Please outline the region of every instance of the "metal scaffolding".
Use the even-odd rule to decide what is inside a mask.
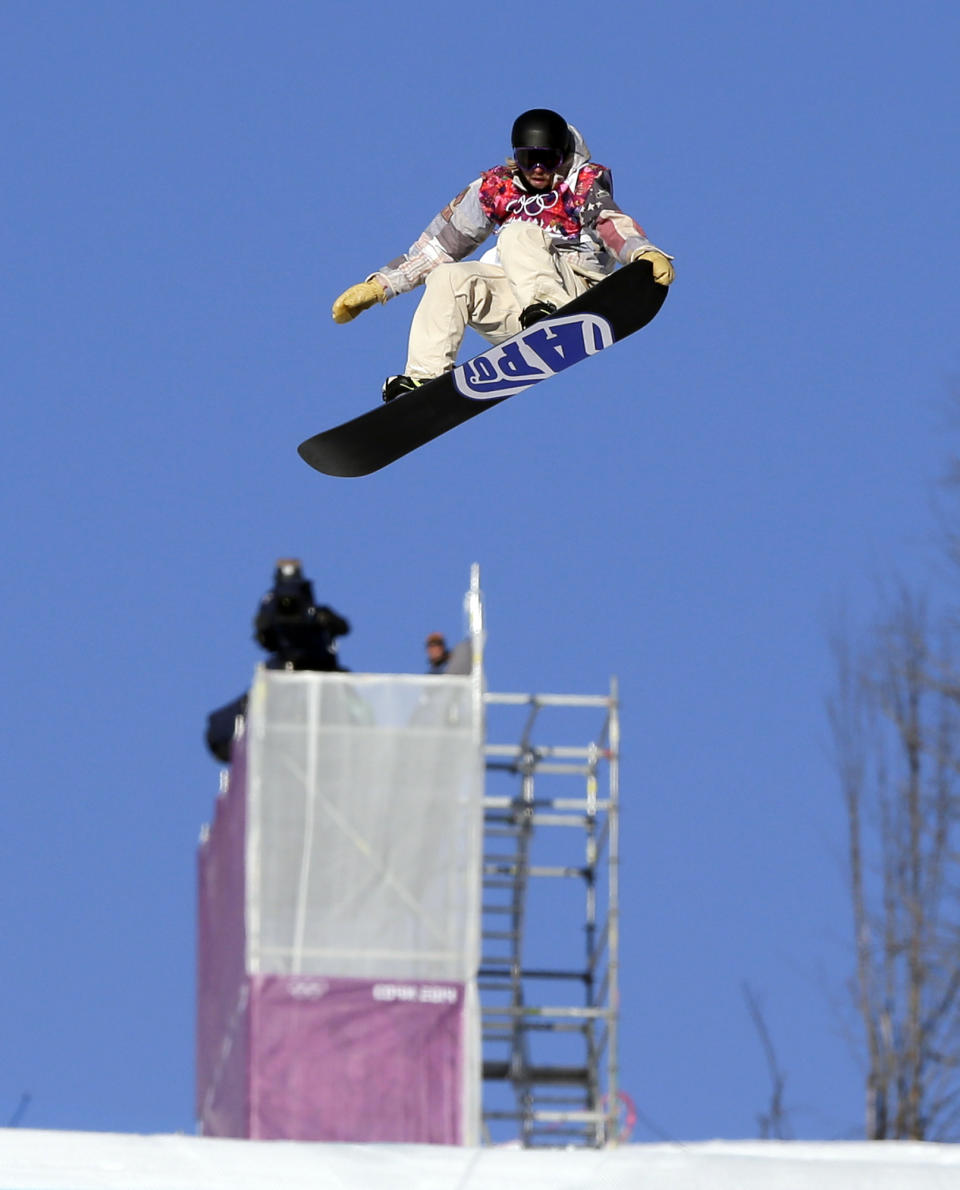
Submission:
[[[483,1027],[484,1129],[488,1139],[508,1121],[515,1121],[523,1147],[600,1147],[616,1143],[618,1110],[617,1028],[618,1016],[618,780],[619,730],[616,680],[607,696],[484,694],[486,712],[482,948],[479,976]],[[512,719],[512,743],[490,743],[491,720]],[[570,732],[563,737],[588,743],[556,743],[560,731]],[[552,743],[539,743],[542,732],[552,732]]]

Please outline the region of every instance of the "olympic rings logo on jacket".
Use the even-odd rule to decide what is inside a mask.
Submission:
[[[482,176],[479,194],[480,205],[485,215],[498,225],[517,219],[536,222],[549,232],[572,238],[578,237],[583,227],[583,207],[587,196],[596,179],[607,172],[604,166],[591,163],[580,170],[573,189],[564,182],[547,193],[529,192],[520,187],[512,170],[502,166],[486,172]]]

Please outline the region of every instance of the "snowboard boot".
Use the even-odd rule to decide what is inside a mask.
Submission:
[[[556,313],[557,307],[549,302],[535,302],[523,309],[520,318],[521,329],[527,329],[539,321],[549,317]]]
[[[389,402],[406,393],[412,391],[422,385],[424,381],[415,379],[405,375],[389,376],[382,386],[382,398],[383,402]]]

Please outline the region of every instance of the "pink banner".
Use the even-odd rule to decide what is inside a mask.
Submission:
[[[214,821],[198,855],[196,1111],[201,1132],[206,1135],[243,1138],[249,1135],[249,985],[245,970],[245,879],[246,767],[245,740],[234,741],[229,790],[217,799]]]
[[[266,976],[251,980],[251,1038],[250,1137],[264,1139],[462,1144],[461,1122],[463,986],[453,983],[357,980],[303,976],[288,977]]]

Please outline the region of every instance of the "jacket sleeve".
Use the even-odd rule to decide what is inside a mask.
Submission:
[[[431,222],[405,254],[391,261],[366,279],[378,281],[383,287],[388,299],[410,290],[423,283],[428,273],[441,264],[462,260],[486,240],[494,228],[494,223],[482,210],[479,197],[482,178],[478,178],[446,206]]]
[[[583,209],[584,225],[592,229],[603,245],[621,264],[629,262],[638,250],[655,247],[639,224],[621,210],[613,198],[611,175],[606,170],[597,177],[586,198]]]

